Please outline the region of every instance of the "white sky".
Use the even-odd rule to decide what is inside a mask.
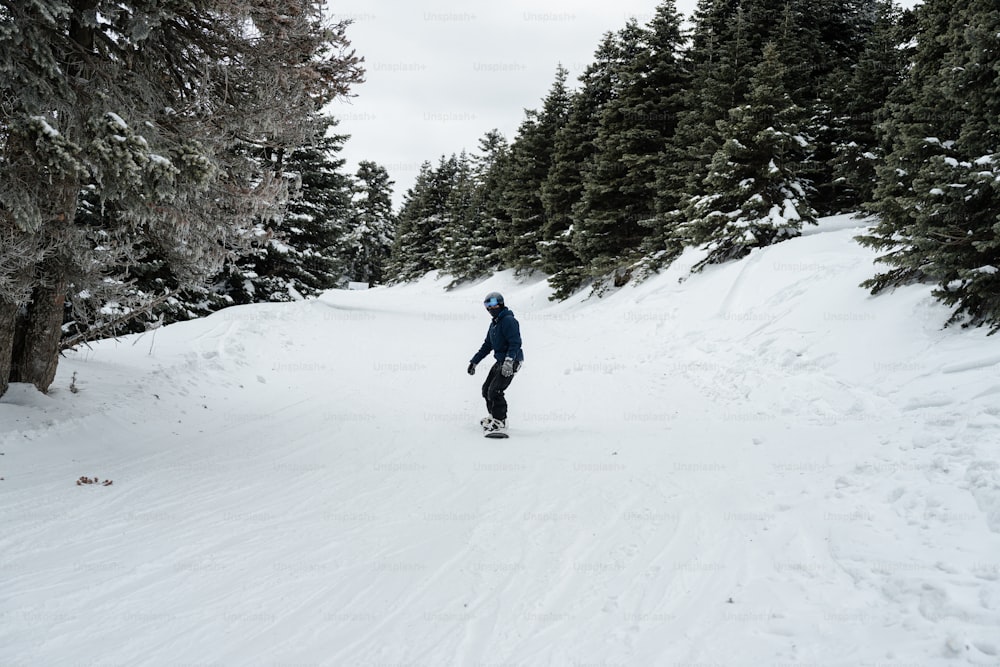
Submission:
[[[366,82],[353,88],[357,96],[346,102],[335,103],[329,111],[340,120],[339,131],[351,135],[342,154],[352,172],[360,160],[373,160],[386,167],[395,183],[394,199],[397,205],[414,180],[421,163],[427,159],[436,164],[439,156],[477,148],[479,137],[496,127],[511,141],[528,108],[537,109],[554,80],[557,65],[561,62],[569,71],[571,87],[590,61],[605,31],[621,29],[629,17],[636,16],[642,24],[651,19],[659,0],[505,0],[466,0],[461,4],[444,0],[329,0],[328,8],[335,18],[353,18],[347,34],[358,54],[365,58]],[[678,0],[678,10],[689,17],[697,0]]]

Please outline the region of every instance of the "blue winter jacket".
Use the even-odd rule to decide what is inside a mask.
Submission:
[[[512,311],[505,307],[493,318],[483,345],[470,361],[476,365],[485,358],[492,349],[496,361],[503,361],[507,356],[518,362],[523,362],[524,356],[521,347],[522,343],[519,325]]]

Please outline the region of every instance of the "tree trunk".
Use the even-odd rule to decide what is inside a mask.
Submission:
[[[47,392],[55,378],[58,364],[68,280],[68,260],[56,253],[43,260],[34,270],[38,282],[32,292],[27,308],[16,314],[12,347],[10,381],[32,383],[40,391]],[[83,55],[92,52],[94,45],[94,29],[82,22],[81,17],[98,7],[98,0],[73,0],[69,36],[80,48],[66,54],[69,73],[80,77],[85,60]],[[73,223],[80,186],[75,176],[61,183],[60,196],[52,199],[58,206],[46,232],[59,248],[62,228]]]
[[[18,308],[17,304],[0,299],[0,398],[4,395],[8,389],[12,367],[12,359],[15,336],[15,330]]]
[[[65,262],[60,257],[46,259],[39,267],[43,283],[33,290],[31,301],[26,310],[18,319],[12,361],[11,381],[33,383],[41,392],[47,392],[55,377],[59,357],[67,282]]]
[[[41,231],[53,249],[45,258],[34,267],[34,285],[28,305],[17,313],[10,381],[34,384],[40,392],[47,392],[55,377],[59,359],[66,298],[69,282],[70,257],[57,249],[66,247],[74,242],[73,236],[66,233],[76,216],[77,200],[82,186],[74,177],[63,181],[57,189],[53,187],[54,214]]]

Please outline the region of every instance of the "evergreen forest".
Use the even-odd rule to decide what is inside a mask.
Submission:
[[[987,0],[929,0],[908,11],[887,0],[701,0],[689,22],[684,21],[672,0],[664,0],[644,26],[633,20],[603,36],[587,69],[573,82],[561,66],[539,107],[527,111],[511,142],[494,130],[486,133],[475,151],[424,163],[399,212],[389,273],[394,280],[409,280],[436,270],[460,282],[504,269],[547,274],[556,300],[588,288],[599,294],[662,269],[689,247],[702,251],[694,270],[746,256],[755,249],[797,236],[820,217],[841,214],[873,215],[874,225],[857,241],[880,251],[879,262],[864,287],[875,293],[913,282],[933,283],[935,296],[954,309],[950,322],[1000,329],[1000,171],[1000,8]]]

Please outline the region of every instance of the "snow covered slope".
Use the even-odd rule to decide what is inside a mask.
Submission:
[[[856,285],[872,273],[872,253],[853,243],[857,222],[840,217],[808,235],[682,280],[691,255],[663,275],[598,300],[580,296],[552,305],[544,282],[520,283],[508,274],[449,292],[435,279],[383,290],[334,292],[306,303],[242,307],[69,355],[50,396],[16,385],[0,404],[0,665],[726,665],[920,666],[1000,664],[1000,347],[983,330],[940,329],[948,314],[917,286],[873,299]],[[512,438],[498,443],[479,436],[483,366],[473,379],[464,372],[489,323],[480,298],[500,289],[522,324],[527,361],[509,391]],[[84,475],[113,485],[75,484]]]

